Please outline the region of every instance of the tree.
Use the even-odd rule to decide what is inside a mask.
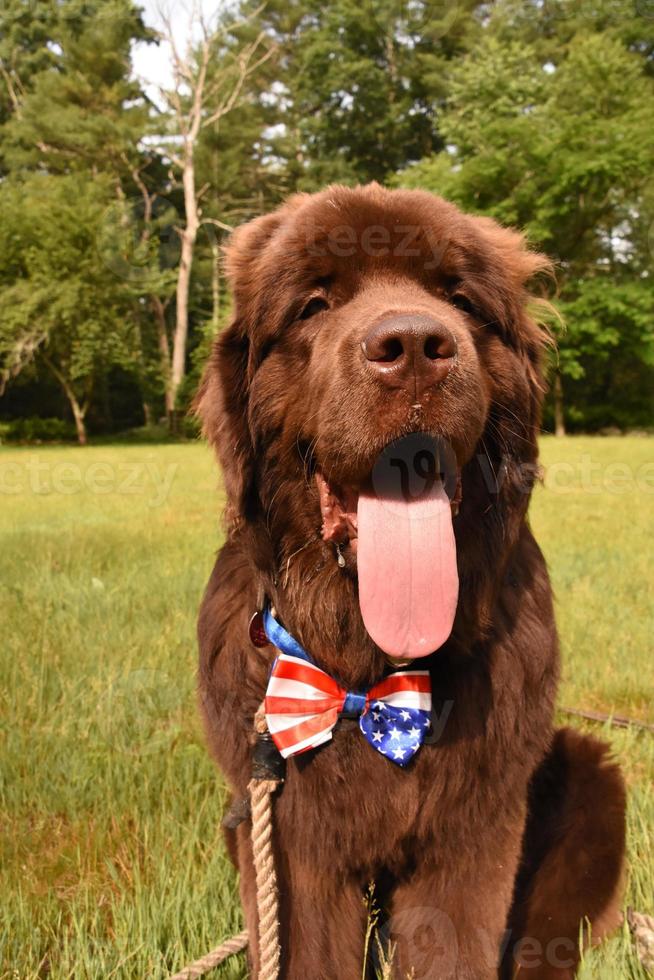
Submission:
[[[643,390],[652,389],[651,336],[653,313],[650,255],[644,238],[652,219],[650,182],[654,152],[654,88],[642,56],[631,52],[613,32],[572,36],[557,64],[542,60],[534,46],[494,36],[489,27],[489,36],[454,69],[449,101],[440,125],[449,149],[404,172],[399,179],[404,185],[429,187],[474,210],[489,214],[503,222],[526,228],[532,241],[551,255],[557,263],[561,308],[567,315],[567,327],[558,336],[559,356],[554,368],[555,412],[561,432],[564,393],[579,394],[579,387],[569,383],[600,374],[611,350],[611,368],[636,361]],[[573,421],[580,421],[581,406],[572,406]]]
[[[340,0],[327,4],[311,0],[268,0],[259,19],[276,43],[275,77],[265,94],[266,103],[274,108],[276,125],[263,139],[268,142],[270,158],[283,161],[290,182],[310,191],[330,181],[361,182],[386,179],[392,172],[442,147],[437,115],[447,89],[448,64],[465,50],[481,27],[473,13],[483,5],[477,0],[464,0],[457,4],[436,0]],[[247,9],[257,0],[245,0]]]
[[[70,406],[80,444],[87,442],[85,419],[96,381],[113,363],[131,367],[138,341],[124,294],[117,290],[115,278],[96,249],[97,230],[113,193],[107,178],[34,174],[22,182],[6,182],[0,186],[0,208],[4,217],[0,230],[0,282],[4,299],[0,316],[0,395],[8,380],[38,356],[61,385]]]
[[[570,298],[561,302],[561,311],[571,335],[571,343],[560,343],[559,372],[566,380],[569,419],[574,424],[596,429],[606,427],[650,427],[654,416],[654,303],[652,285],[649,279],[628,276],[616,278],[606,273],[599,272],[580,280]]]
[[[54,63],[56,55],[47,43],[51,36],[57,17],[55,5],[49,0],[35,0],[31,4],[21,0],[5,0],[0,11],[0,127],[15,114],[19,114],[22,102],[34,76]]]
[[[170,368],[170,394],[173,410],[177,409],[178,393],[185,376],[189,325],[189,298],[194,251],[202,217],[201,200],[208,187],[198,188],[196,176],[196,153],[201,132],[210,127],[216,128],[239,102],[246,81],[270,56],[270,46],[264,45],[265,36],[262,32],[240,44],[228,43],[237,29],[234,19],[207,21],[198,5],[193,5],[188,34],[190,40],[186,50],[179,49],[171,18],[162,10],[161,38],[169,47],[172,59],[173,85],[171,91],[161,91],[166,107],[167,136],[162,145],[181,181],[183,196],[184,216],[178,228],[181,244],[176,293],[176,316]],[[199,28],[200,37],[196,44],[192,41]],[[216,225],[226,227],[219,219],[212,219]]]
[[[116,199],[104,214],[102,224],[98,231],[97,246],[107,266],[116,276],[118,285],[131,300],[133,315],[138,325],[141,338],[138,374],[143,397],[144,414],[147,422],[153,418],[152,398],[162,391],[166,417],[170,421],[175,413],[171,384],[171,342],[168,325],[168,309],[175,292],[176,268],[179,258],[178,237],[175,229],[178,213],[172,201],[154,188],[162,186],[167,189],[167,180],[162,177],[158,163],[144,156],[140,167],[136,162],[130,168],[130,174],[137,197],[126,194],[120,182],[116,185]],[[152,382],[156,376],[158,384]]]
[[[52,174],[84,170],[125,174],[125,157],[138,158],[138,141],[146,127],[148,107],[138,84],[130,78],[130,48],[133,41],[150,37],[132,0],[92,0],[82,3],[77,0],[65,0],[54,6],[58,16],[49,21],[46,49],[51,53],[38,71],[33,72],[27,86],[19,77],[20,59],[14,54],[7,57],[17,63],[12,84],[19,95],[13,115],[0,133],[5,159],[10,170],[45,169]]]
[[[654,71],[654,21],[650,0],[501,0],[495,5],[488,25],[494,37],[504,44],[518,39],[534,48],[541,63],[559,64],[566,57],[568,45],[576,37],[592,34],[602,34],[620,42],[626,49],[642,57],[644,70],[651,75]]]
[[[47,58],[28,57],[34,33],[29,16],[12,0],[13,31],[4,39],[3,60],[12,67],[3,74],[12,110],[0,133],[1,153],[9,172],[0,189],[3,204],[2,277],[6,302],[0,315],[0,375],[3,387],[35,357],[46,365],[66,393],[81,442],[86,440],[85,417],[96,380],[116,362],[131,368],[127,352],[139,362],[140,354],[132,336],[140,318],[139,303],[115,273],[115,254],[109,258],[101,246],[102,233],[111,217],[114,201],[121,202],[142,156],[137,145],[147,118],[147,107],[138,86],[129,78],[131,41],[149,36],[131,0],[80,3],[75,0],[49,5],[49,16],[38,20],[40,40],[46,39]],[[47,5],[36,3],[39,12]]]
[[[654,19],[642,16],[643,0],[463,0],[455,5],[446,0],[266,0],[237,0],[209,22],[202,19],[198,0],[190,10],[189,46],[180,43],[165,15],[158,33],[145,28],[135,0],[5,0],[0,11],[0,284],[0,370],[4,383],[32,361],[22,378],[56,376],[78,420],[93,419],[119,364],[121,383],[148,420],[164,409],[172,427],[185,405],[202,352],[227,313],[219,256],[222,238],[236,223],[270,208],[291,191],[313,189],[330,181],[392,180],[441,192],[468,209],[526,228],[534,244],[549,252],[558,264],[561,308],[567,321],[552,368],[557,426],[646,425],[652,410],[652,296]],[[170,51],[174,82],[154,105],[130,71],[131,44],[156,37]],[[61,215],[61,243],[51,228]],[[77,234],[72,215],[80,208]]]

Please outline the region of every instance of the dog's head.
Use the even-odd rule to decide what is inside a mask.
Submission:
[[[436,196],[421,191],[388,191],[375,184],[353,189],[334,187],[315,195],[296,195],[278,210],[236,230],[227,249],[227,269],[233,296],[233,322],[217,339],[196,403],[208,437],[216,449],[223,469],[231,524],[251,534],[255,559],[269,589],[304,586],[339,575],[373,593],[395,562],[421,579],[414,559],[403,551],[401,493],[389,492],[385,525],[374,505],[394,471],[406,497],[421,497],[433,535],[447,538],[453,514],[460,576],[477,575],[466,548],[476,542],[480,559],[491,563],[501,527],[505,550],[511,543],[511,527],[522,523],[535,462],[542,389],[539,361],[545,335],[530,316],[527,282],[549,263],[526,248],[522,236],[485,218],[468,216]],[[451,555],[443,557],[443,589],[452,587]],[[382,536],[396,555],[384,560]],[[361,521],[375,541],[361,539]],[[424,537],[410,519],[414,539]]]

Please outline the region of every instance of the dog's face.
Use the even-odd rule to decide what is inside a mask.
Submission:
[[[349,572],[356,574],[358,518],[362,495],[370,495],[375,462],[388,444],[416,432],[438,438],[458,475],[470,467],[480,449],[496,463],[504,457],[533,460],[541,390],[538,364],[543,335],[527,315],[526,281],[547,264],[543,257],[527,251],[520,236],[485,219],[467,216],[437,197],[418,191],[388,191],[374,185],[356,189],[332,188],[320,194],[295,196],[284,207],[237,230],[228,248],[227,262],[234,300],[234,321],[218,340],[198,400],[206,432],[219,451],[232,515],[239,521],[265,525],[278,566],[312,541],[333,553],[335,544]],[[461,490],[455,478],[449,492],[457,505]]]

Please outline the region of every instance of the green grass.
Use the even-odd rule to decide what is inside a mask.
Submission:
[[[0,978],[160,978],[210,949],[241,926],[235,882],[221,843],[220,822],[225,793],[204,748],[195,702],[195,620],[198,603],[220,539],[218,479],[209,451],[197,444],[0,450],[0,698],[1,767],[0,772]],[[549,562],[556,590],[565,664],[560,703],[652,720],[652,577],[649,560],[654,520],[654,440],[642,438],[543,440],[543,463],[560,465],[536,493],[531,518]],[[654,735],[592,726],[610,739],[627,775],[631,792],[629,905],[653,913]],[[583,969],[583,980],[621,980],[644,977],[625,932],[590,955]],[[611,463],[625,464],[632,475],[631,488],[595,487],[583,468],[586,454],[601,467],[596,484]],[[232,980],[245,976],[241,957],[214,974]],[[568,487],[554,489],[552,476]]]

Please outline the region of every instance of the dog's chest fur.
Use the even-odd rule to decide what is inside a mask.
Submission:
[[[331,866],[366,878],[383,868],[398,876],[409,872],[417,849],[432,861],[440,850],[463,855],[473,853],[478,839],[518,840],[522,830],[529,777],[549,747],[558,662],[555,632],[538,596],[531,591],[517,605],[500,634],[466,657],[441,651],[430,658],[434,707],[432,731],[410,766],[404,770],[371,749],[352,719],[341,719],[327,745],[287,761],[286,781],[275,802],[275,825],[279,848],[291,848],[298,861],[323,865],[328,854]],[[227,548],[219,560],[206,595],[200,620],[201,670],[201,699],[213,752],[236,794],[244,796],[249,772],[251,718],[264,693],[269,661],[247,641],[248,597],[247,570]]]

